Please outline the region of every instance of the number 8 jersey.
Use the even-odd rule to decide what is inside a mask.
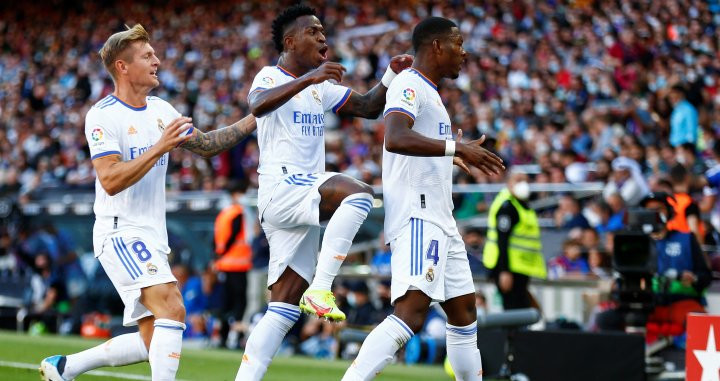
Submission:
[[[123,162],[135,159],[149,150],[160,138],[165,127],[181,114],[167,102],[154,96],[147,97],[145,107],[132,107],[113,95],[109,95],[94,105],[86,115],[85,130],[92,160],[111,155],[120,155]],[[95,183],[96,195],[94,206],[94,211],[96,218],[93,234],[95,247],[100,249],[107,235],[115,231],[136,231],[139,236],[154,240],[159,246],[160,250],[166,253],[170,251],[167,244],[165,180],[169,158],[166,152],[139,181],[114,196],[108,194],[97,178]],[[96,256],[101,254],[96,249]]]

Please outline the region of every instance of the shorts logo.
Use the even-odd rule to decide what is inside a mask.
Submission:
[[[150,275],[154,275],[156,274],[158,270],[157,266],[156,266],[151,263],[146,264],[147,272]]]
[[[322,99],[321,101],[318,91],[314,89],[312,89],[311,93],[314,99],[318,104],[322,104]]]
[[[137,130],[131,125],[128,130],[128,135],[132,135],[137,134]]]
[[[102,139],[104,134],[103,135],[103,131],[99,128],[95,128],[92,132],[91,135],[92,139],[97,142],[98,141]]]
[[[161,119],[157,119],[158,125],[158,129],[161,131],[159,132],[163,132],[165,128],[165,126]]]
[[[275,82],[273,78],[269,77],[263,77],[262,80],[263,84],[268,86],[273,87],[275,86]]]
[[[428,268],[428,269],[425,275],[425,279],[429,282],[433,282],[434,280],[434,272],[432,268]]]

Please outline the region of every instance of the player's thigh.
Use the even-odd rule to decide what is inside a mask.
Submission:
[[[374,195],[372,188],[368,185],[350,176],[344,174],[340,174],[330,178],[319,187],[319,192],[321,196],[321,201],[319,206],[320,216],[320,221],[324,221],[329,220],[345,198],[351,195],[359,193],[366,193]]]
[[[472,302],[474,307],[474,296],[475,289],[471,271],[464,243],[460,235],[458,234],[452,236],[448,236],[448,250],[447,259],[444,276],[445,286],[445,295],[444,299],[448,300],[469,294],[473,295]]]
[[[102,243],[99,252],[98,260],[118,292],[125,306],[123,325],[134,325],[139,319],[153,315],[141,302],[141,289],[159,284],[175,283],[176,279],[172,275],[166,254],[159,249],[162,245],[156,243],[151,239],[140,237],[136,234],[120,232],[107,236]]]
[[[415,289],[420,290],[434,301],[445,301],[444,282],[444,273],[447,256],[447,236],[441,228],[434,224],[420,219],[412,218],[406,226],[401,230],[401,234],[391,242],[392,255],[391,260],[392,277],[391,290],[391,298],[393,302],[405,294],[408,290]]]
[[[307,225],[288,228],[278,228],[264,221],[263,226],[268,240],[270,252],[270,256],[268,268],[268,288],[276,283],[286,269],[290,268],[310,284],[315,270],[319,246],[320,227]]]
[[[326,181],[339,174],[332,172],[305,175],[289,175],[277,184],[274,190],[270,201],[262,213],[262,221],[267,222],[278,228],[291,228],[304,225],[320,226],[320,211],[319,207],[321,200],[319,189]]]

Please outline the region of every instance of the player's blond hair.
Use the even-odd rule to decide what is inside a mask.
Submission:
[[[114,64],[121,54],[125,52],[132,43],[138,41],[149,42],[150,38],[148,33],[141,24],[137,24],[132,27],[125,26],[129,29],[116,33],[110,36],[99,52],[104,65],[113,78],[116,78],[116,74]]]

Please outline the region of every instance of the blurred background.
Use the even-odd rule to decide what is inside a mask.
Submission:
[[[614,308],[613,236],[627,227],[625,215],[651,192],[686,193],[687,205],[671,205],[675,212],[694,222],[687,229],[699,243],[710,275],[720,271],[718,252],[720,221],[719,177],[720,138],[720,2],[713,0],[530,1],[526,0],[455,1],[344,1],[306,2],[317,9],[328,38],[330,60],[340,62],[348,69],[342,83],[361,93],[377,84],[392,56],[411,51],[411,31],[418,21],[432,15],[454,19],[464,36],[468,59],[458,80],[442,82],[439,91],[453,122],[469,140],[486,135],[489,147],[501,155],[512,170],[527,174],[532,193],[527,205],[537,212],[549,279],[531,281],[529,288],[544,316],[533,328],[599,332],[596,316]],[[121,331],[122,303],[92,254],[92,207],[95,177],[84,135],[84,116],[91,106],[114,89],[97,53],[107,37],[129,25],[142,22],[162,63],[158,75],[162,84],[152,94],[167,100],[205,132],[229,124],[248,114],[247,93],[254,76],[263,66],[274,65],[278,57],[269,36],[271,21],[290,1],[60,1],[0,3],[0,328],[103,337]],[[171,258],[189,313],[188,341],[200,346],[240,348],[266,302],[264,273],[269,251],[253,210],[257,189],[258,146],[253,137],[209,160],[179,149],[171,152],[166,185]],[[378,198],[336,282],[336,291],[349,317],[346,327],[309,319],[302,320],[283,348],[284,353],[326,358],[353,358],[360,343],[341,332],[353,326],[365,331],[389,314],[389,250],[382,241],[381,165],[384,120],[348,119],[326,116],[326,169],[350,175],[376,187]],[[476,285],[479,315],[503,311],[503,302],[482,260],[490,205],[507,178],[455,172],[455,214],[464,237]],[[213,241],[215,216],[234,201],[243,205],[243,235],[253,254],[253,269],[248,271],[247,298],[242,318],[228,319],[224,298],[224,276],[217,268]],[[696,298],[707,312],[720,312],[720,293],[712,282]],[[440,313],[430,315],[423,336],[443,342],[444,316]],[[419,345],[417,355],[400,354],[405,362],[441,361],[443,356],[428,359],[426,343]],[[681,370],[684,359],[674,358],[673,365]]]

